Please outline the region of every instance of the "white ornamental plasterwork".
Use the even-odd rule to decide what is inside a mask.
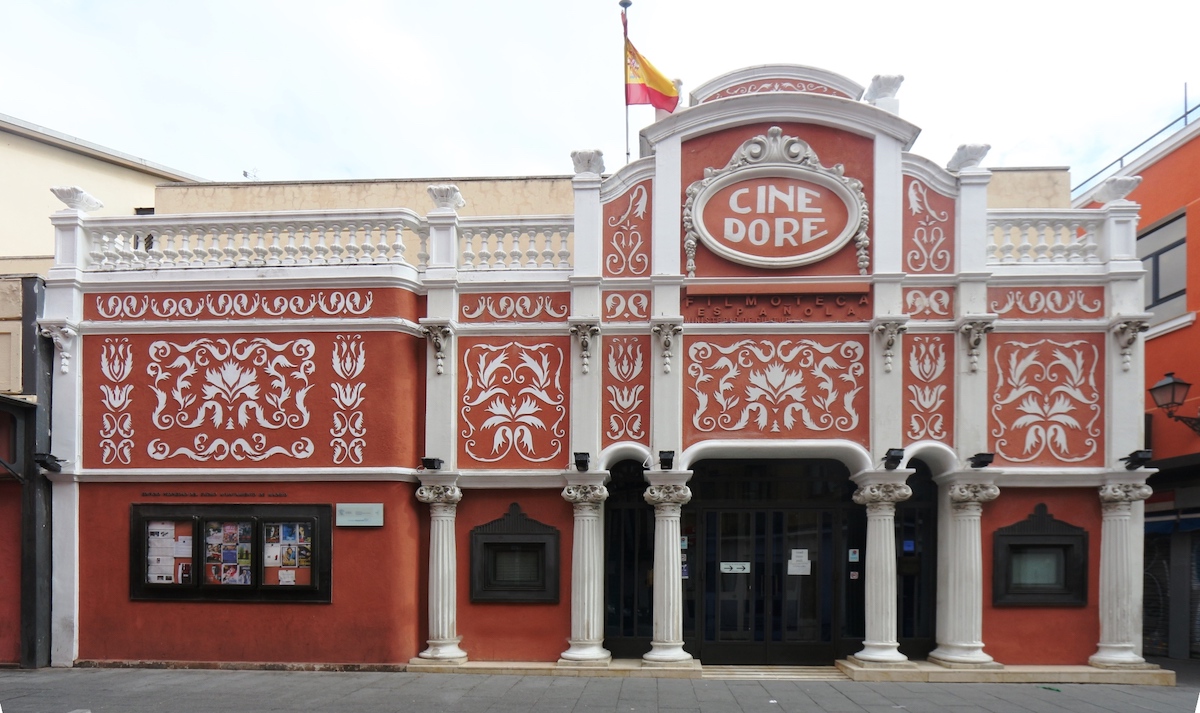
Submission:
[[[817,93],[845,97],[844,93],[819,83],[793,80],[770,80],[760,82],[741,85],[722,90],[706,98],[705,102],[727,97],[769,92]]]
[[[605,320],[609,321],[630,320],[644,320],[649,318],[649,293],[643,292],[622,293],[618,292],[608,292],[604,294]]]
[[[866,385],[860,382],[865,373],[863,344],[857,341],[823,343],[809,339],[789,340],[745,339],[726,346],[706,341],[694,342],[688,346],[690,389],[697,399],[697,408],[692,417],[692,425],[700,432],[756,430],[773,433],[791,431],[799,425],[810,431],[854,431],[860,422],[860,393]]]
[[[905,302],[909,315],[913,317],[921,317],[931,319],[939,317],[951,317],[951,295],[949,290],[943,289],[910,289],[905,292]]]
[[[909,401],[912,408],[905,436],[912,441],[926,439],[945,440],[948,435],[941,410],[945,402],[946,385],[935,383],[941,380],[947,369],[947,357],[944,344],[939,338],[923,336],[912,336],[908,364],[913,383],[908,385]]]
[[[330,432],[334,464],[340,464],[349,461],[355,464],[362,464],[366,442],[365,437],[367,432],[362,404],[365,400],[366,381],[360,380],[366,364],[366,352],[361,335],[338,335],[333,345],[332,366],[338,379],[332,382],[334,410],[332,426]]]
[[[135,434],[130,407],[133,402],[132,393],[134,386],[124,381],[132,374],[133,362],[132,348],[127,338],[106,338],[100,350],[100,371],[108,383],[99,385],[102,396],[101,402],[104,408],[101,424],[100,443],[102,462],[106,465],[117,463],[129,465],[135,444],[132,438]]]
[[[1103,310],[1103,300],[1095,297],[1090,298],[1082,289],[1066,289],[1030,290],[1014,289],[1008,291],[1003,305],[997,299],[991,302],[991,311],[1001,316],[1017,310],[1027,316],[1062,315],[1077,309],[1086,313],[1095,314]]]
[[[172,297],[160,298],[141,295],[96,295],[96,305],[99,315],[106,319],[139,319],[149,316],[165,319],[180,318],[215,318],[264,316],[277,317],[303,317],[321,314],[328,316],[356,316],[366,314],[373,306],[373,294],[369,291],[363,293],[351,290],[313,293],[306,296],[265,296],[259,293],[221,293],[192,297]]]
[[[924,184],[917,180],[910,180],[906,198],[910,214],[916,217],[917,224],[911,236],[913,247],[906,255],[906,269],[910,272],[946,272],[951,266],[952,254],[946,246],[948,237],[945,230],[950,214],[945,211],[937,211],[928,203],[928,190]]]
[[[482,295],[477,297],[474,305],[467,304],[470,296],[463,296],[462,314],[466,319],[479,319],[485,314],[496,320],[517,318],[524,319],[534,319],[544,314],[555,319],[565,318],[570,308],[566,303],[557,303],[551,295],[525,296],[502,296]]]
[[[606,386],[609,404],[612,410],[609,416],[605,436],[612,441],[628,440],[641,442],[646,435],[646,424],[643,419],[644,386],[637,383],[645,368],[645,356],[642,342],[636,338],[614,337],[608,340],[607,370],[614,383]]]
[[[232,340],[204,338],[182,344],[160,339],[150,345],[147,373],[153,381],[149,387],[157,400],[151,419],[153,427],[173,435],[192,430],[198,431],[189,445],[172,445],[180,440],[177,436],[168,441],[156,438],[148,444],[148,455],[156,461],[181,456],[199,461],[245,460],[260,461],[276,454],[304,460],[314,453],[313,441],[305,436],[282,443],[272,443],[272,434],[279,431],[295,432],[307,426],[311,415],[304,401],[312,385],[309,378],[315,370],[313,342],[305,338],[277,342],[261,337]]]
[[[1086,460],[1096,453],[1102,433],[1098,422],[1102,413],[1101,394],[1096,382],[1099,354],[1096,346],[1081,340],[1061,342],[1044,338],[1036,342],[1007,341],[993,353],[999,383],[992,397],[993,438],[996,453],[1012,463],[1028,463],[1046,454],[1061,462],[1078,462]]]
[[[605,265],[610,275],[618,276],[623,275],[639,276],[645,274],[649,268],[649,260],[642,230],[648,203],[648,192],[644,184],[638,184],[629,194],[628,206],[622,215],[608,218],[608,228],[615,228],[610,237],[609,244],[610,251],[605,259]]]
[[[560,374],[565,358],[563,350],[553,343],[521,344],[511,342],[497,345],[479,344],[467,348],[462,356],[466,380],[460,417],[465,425],[460,434],[466,454],[480,462],[494,463],[514,454],[524,461],[539,463],[558,458],[563,451],[566,437],[564,422],[567,412]]]

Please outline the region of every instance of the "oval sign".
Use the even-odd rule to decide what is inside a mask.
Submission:
[[[771,268],[793,267],[822,260],[840,250],[858,230],[857,200],[844,185],[821,174],[803,169],[775,165],[729,173],[711,184],[697,197],[695,209],[697,233],[709,248],[726,259],[743,264]]]

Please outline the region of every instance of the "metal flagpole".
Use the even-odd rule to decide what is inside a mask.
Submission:
[[[628,36],[626,10],[631,6],[633,0],[619,0],[619,4],[622,9],[623,42],[622,51],[622,66],[623,70],[622,79],[622,84],[623,92],[627,92],[628,70],[627,39]],[[629,125],[629,106],[626,94],[625,107],[625,132],[626,165],[630,160]]]

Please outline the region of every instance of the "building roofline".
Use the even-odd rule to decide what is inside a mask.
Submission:
[[[186,173],[127,154],[120,152],[0,113],[0,132],[9,133],[126,168],[149,174],[172,182],[203,183],[206,179]]]
[[[1072,200],[1073,207],[1085,207],[1094,201],[1093,196],[1108,178],[1116,176],[1134,176],[1172,153],[1180,147],[1200,135],[1200,121],[1195,121],[1185,126],[1153,146],[1137,157],[1106,176],[1077,197]]]
[[[298,185],[404,183],[440,183],[498,181],[561,181],[570,182],[573,176],[565,175],[506,176],[453,176],[402,178],[322,179],[316,180],[240,181],[213,182],[205,181],[203,186],[207,188],[220,187],[240,187]]]

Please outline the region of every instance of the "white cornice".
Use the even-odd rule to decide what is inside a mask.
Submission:
[[[792,64],[769,64],[742,68],[717,77],[701,85],[688,96],[692,107],[705,102],[711,96],[724,90],[744,83],[780,79],[810,82],[823,85],[844,93],[855,100],[861,99],[865,88],[848,78],[821,68]]]
[[[902,156],[902,173],[921,179],[931,187],[946,196],[955,197],[959,194],[958,182],[955,175],[944,169],[925,157],[905,152]]]
[[[683,140],[733,126],[764,123],[809,123],[844,129],[867,137],[888,136],[900,142],[903,149],[908,150],[921,131],[918,127],[886,111],[867,104],[827,95],[796,93],[761,93],[713,100],[677,113],[642,130],[641,136],[653,146],[670,136],[677,135]]]
[[[645,180],[653,178],[655,173],[655,161],[653,157],[643,157],[629,163],[604,180],[601,187],[600,198],[602,204],[613,200],[635,185]]]
[[[0,113],[0,132],[9,133],[41,143],[167,180],[173,182],[195,183],[208,181],[200,177],[185,173],[58,132]]]

